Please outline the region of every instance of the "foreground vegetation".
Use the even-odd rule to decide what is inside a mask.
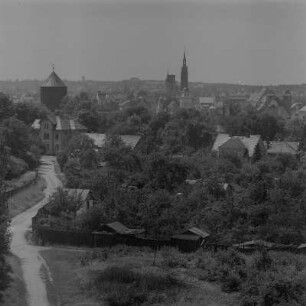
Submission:
[[[285,252],[267,252],[263,250],[247,255],[232,250],[212,252],[203,250],[190,254],[181,253],[174,249],[164,248],[156,253],[151,249],[117,246],[111,249],[107,248],[92,250],[67,250],[57,249],[41,251],[50,267],[60,302],[70,305],[80,302],[94,303],[113,306],[146,305],[233,305],[249,306],[290,305],[302,305],[306,304],[305,287],[305,274],[306,260],[304,255],[296,255]]]
[[[43,199],[45,195],[44,192],[45,186],[45,180],[40,176],[39,176],[36,183],[34,183],[27,188],[19,192],[8,199],[9,214],[11,218],[15,217],[17,215],[33,206]]]

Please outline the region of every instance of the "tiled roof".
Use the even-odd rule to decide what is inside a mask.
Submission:
[[[92,133],[86,133],[87,136],[93,140],[95,145],[100,148],[104,145],[106,137],[106,134]],[[140,137],[141,136],[135,135],[120,135],[120,137],[125,144],[133,148],[136,146],[139,141]]]
[[[47,119],[52,122],[52,124],[56,125],[56,130],[67,130],[85,131],[88,129],[87,128],[77,121],[73,119],[62,118],[59,116],[55,116],[49,115],[48,114]],[[40,129],[41,119],[36,119],[32,125],[32,128],[36,129]]]
[[[269,147],[267,151],[268,154],[293,154],[293,155],[297,154],[298,150],[299,143],[297,142],[280,142],[274,141],[269,143]]]
[[[251,157],[253,156],[256,146],[260,140],[260,135],[250,135],[250,137],[240,136],[233,136],[231,137],[227,134],[218,134],[216,139],[213,145],[212,151],[219,151],[219,147],[224,144],[229,140],[234,138],[239,139],[245,146],[247,150],[248,148],[249,156]]]
[[[215,102],[215,101],[214,97],[199,97],[199,104],[214,104]]]
[[[65,83],[61,80],[59,76],[53,71],[52,72],[49,76],[44,85],[41,86],[43,87],[66,87]]]
[[[303,107],[298,111],[306,112],[306,106],[305,106]]]

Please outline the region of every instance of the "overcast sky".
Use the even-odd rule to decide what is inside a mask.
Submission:
[[[179,77],[180,69],[184,48],[186,48],[188,66],[191,81],[214,82],[226,82],[248,84],[279,84],[306,83],[306,1],[255,0],[95,0],[0,0],[0,80],[11,79],[45,79],[51,71],[51,63],[55,64],[55,70],[63,79],[80,80],[83,74],[87,79],[100,80],[119,80],[135,77],[143,79],[164,79],[168,69]]]

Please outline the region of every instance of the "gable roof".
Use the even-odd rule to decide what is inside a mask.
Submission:
[[[304,106],[298,111],[306,112],[306,106]]]
[[[249,137],[243,136],[232,136],[232,137],[227,134],[218,134],[216,139],[213,145],[212,150],[213,151],[219,151],[219,147],[221,146],[231,139],[235,139],[235,138],[240,140],[248,151],[250,157],[252,157],[255,151],[256,146],[259,142],[261,138],[260,135],[250,135]]]
[[[208,237],[209,235],[208,233],[204,231],[199,229],[200,228],[193,227],[189,229],[183,234],[191,233],[193,234],[201,237],[204,238]]]
[[[214,104],[215,102],[215,98],[213,97],[199,97],[199,104]]]
[[[138,135],[120,135],[120,137],[124,143],[124,144],[129,146],[133,148],[136,146],[139,141],[141,137]],[[104,145],[106,137],[106,134],[94,133],[86,133],[86,134],[89,138],[93,140],[95,145],[100,148]]]
[[[232,137],[229,139],[221,145],[219,147],[219,151],[222,147],[222,149],[240,150],[243,149],[247,149],[246,145],[243,142],[239,137]]]
[[[258,103],[259,103],[264,96],[267,90],[266,88],[262,88],[260,91],[252,93],[249,98],[249,102],[257,104]]]
[[[176,235],[175,234],[172,238],[176,239],[187,240],[197,240],[201,238],[206,238],[210,235],[207,232],[195,227],[193,227],[189,229],[180,234]]]
[[[290,154],[294,155],[297,154],[298,150],[299,144],[298,142],[274,141],[273,141],[269,143],[269,146],[267,152],[269,154]]]
[[[43,87],[67,87],[63,81],[60,78],[53,70],[52,72],[47,79],[44,85],[41,86]]]
[[[144,230],[142,229],[130,229],[126,227],[126,226],[121,223],[117,221],[111,223],[105,224],[105,226],[111,229],[116,232],[116,233],[121,235],[136,234],[140,234],[144,232]]]
[[[54,128],[57,130],[63,130],[67,131],[68,130],[85,131],[88,129],[76,120],[72,119],[63,118],[59,116],[48,115],[46,119],[35,119],[35,120],[32,125],[32,128],[39,130],[40,128],[41,122],[45,120],[48,120],[57,127]]]

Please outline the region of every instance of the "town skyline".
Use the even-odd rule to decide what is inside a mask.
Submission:
[[[59,75],[68,80],[80,80],[83,75],[89,80],[118,81],[135,77],[145,80],[163,80],[168,70],[179,77],[184,48],[186,53],[190,76],[190,82],[217,83],[228,83],[257,85],[300,84],[306,82],[306,39],[303,34],[306,29],[306,23],[303,17],[306,11],[306,4],[299,1],[264,1],[245,2],[231,0],[227,3],[206,1],[146,1],[142,2],[135,0],[125,3],[121,0],[93,2],[88,7],[84,1],[42,2],[28,0],[18,1],[10,1],[1,0],[0,5],[0,79],[34,79],[45,80],[53,63]]]

